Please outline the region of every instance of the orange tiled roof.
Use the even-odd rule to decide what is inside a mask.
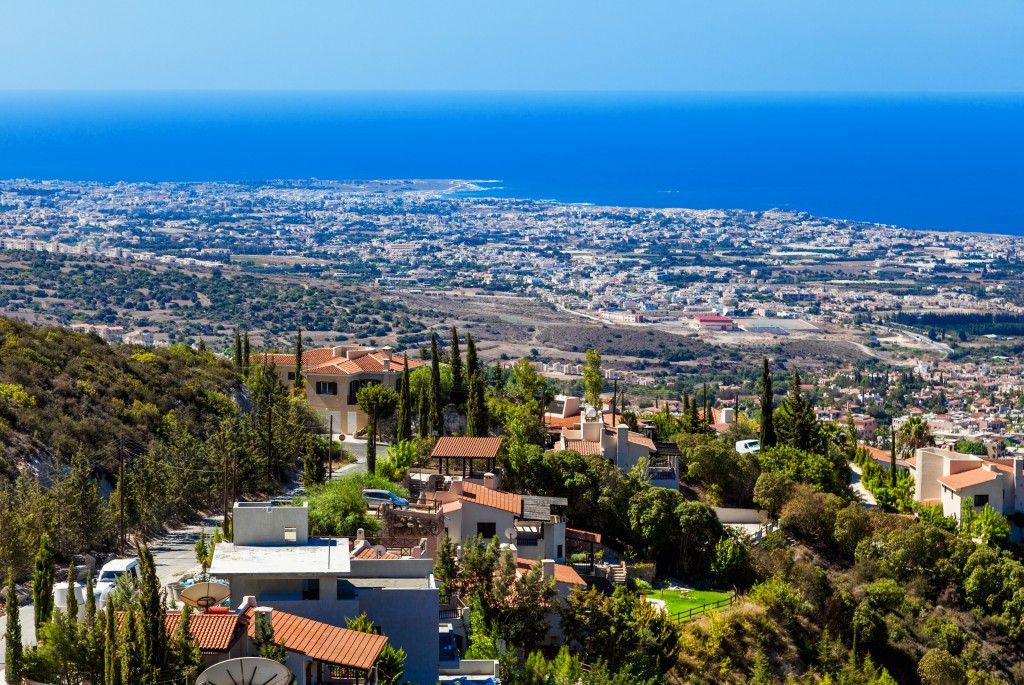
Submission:
[[[240,623],[240,616],[234,613],[216,614],[194,613],[190,616],[189,625],[189,632],[196,642],[199,649],[204,652],[223,652],[227,651],[235,638],[237,629]],[[168,634],[173,635],[181,619],[180,611],[168,611],[165,616],[165,624]],[[125,612],[117,612],[117,627],[119,631],[123,624]]]
[[[602,539],[601,534],[567,527],[565,537],[568,538],[575,539],[587,542],[592,542],[596,544],[601,544]]]
[[[587,586],[587,584],[577,572],[570,566],[556,563],[554,566],[554,574],[556,582],[568,584]],[[536,560],[517,558],[516,562],[519,570],[524,573],[529,571],[537,562]]]
[[[963,488],[972,486],[991,481],[996,479],[997,474],[991,471],[979,467],[975,469],[938,478],[939,482],[954,490],[959,490]]]
[[[638,444],[648,448],[652,452],[657,451],[653,441],[649,438],[642,434],[630,431],[628,435],[628,443]]]
[[[492,459],[496,458],[504,438],[496,437],[490,438],[445,436],[439,438],[431,454],[432,458],[444,457],[457,458],[479,458]]]
[[[464,502],[469,502],[510,512],[517,516],[522,515],[522,499],[518,494],[510,493],[499,490],[495,490],[463,480],[463,494],[458,498]]]
[[[393,357],[388,371],[385,371],[385,356],[380,352],[367,354],[353,359],[341,357],[332,358],[319,365],[308,369],[308,373],[322,375],[354,375],[360,373],[401,373],[404,369],[404,361]],[[410,371],[425,364],[422,360],[415,360],[409,359],[409,365]]]
[[[350,558],[365,560],[389,559],[394,560],[401,559],[401,557],[391,552],[386,551],[380,555],[371,547],[366,547],[352,554]]]
[[[602,448],[600,443],[578,439],[564,439],[565,449],[575,451],[582,455],[590,455],[601,456],[603,453]]]
[[[286,650],[306,655],[315,660],[361,670],[369,670],[374,664],[388,640],[386,636],[360,632],[338,627],[275,610],[272,614],[274,642],[284,646]],[[248,634],[251,639],[255,638],[256,622],[253,618],[254,610],[251,606],[245,611],[249,621]]]

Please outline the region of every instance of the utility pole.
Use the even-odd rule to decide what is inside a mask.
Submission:
[[[232,452],[231,493],[231,499],[232,503],[237,502],[236,480],[237,482],[237,447]],[[231,533],[228,537],[229,540],[233,541],[233,519],[231,522]],[[225,531],[225,535],[227,536],[229,532]]]
[[[616,426],[616,414],[618,399],[618,383],[616,378],[613,385],[613,394],[611,403],[612,415],[612,426]]]
[[[329,416],[329,480],[333,480],[333,411]]]
[[[124,458],[122,442],[122,436],[119,436],[117,449],[119,461],[119,479],[118,483],[119,491],[119,526],[120,530],[119,543],[119,555],[124,558],[125,550],[125,477]]]

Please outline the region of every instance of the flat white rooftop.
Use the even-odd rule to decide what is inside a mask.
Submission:
[[[311,538],[308,545],[265,546],[239,546],[226,542],[217,543],[214,559],[208,572],[217,576],[238,576],[251,575],[300,576],[305,577],[338,573],[350,573],[350,548],[348,539],[329,539]]]

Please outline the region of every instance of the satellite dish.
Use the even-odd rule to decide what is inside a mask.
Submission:
[[[376,545],[372,548],[377,554],[377,558],[381,558],[387,551],[386,547],[382,545]]]
[[[286,666],[270,659],[255,657],[245,657],[227,660],[210,667],[199,676],[196,685],[288,685],[292,678],[292,673]]]
[[[517,539],[518,533],[515,527],[506,528],[504,532],[507,539],[511,542]]]
[[[207,581],[194,584],[181,591],[180,598],[185,604],[203,610],[222,603],[230,597],[230,590],[228,586],[218,582]]]
[[[593,407],[588,407],[586,411],[586,417],[589,419],[596,419],[597,415],[597,410]]]

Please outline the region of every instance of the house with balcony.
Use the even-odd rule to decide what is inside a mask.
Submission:
[[[419,685],[433,685],[438,682],[440,631],[439,612],[440,596],[433,577],[433,560],[420,551],[400,555],[361,539],[310,537],[307,507],[267,502],[237,502],[233,509],[234,542],[218,543],[209,573],[230,583],[230,606],[252,608],[252,612],[272,615],[277,639],[282,640],[289,653],[289,664],[300,683],[335,682],[332,675],[366,670],[367,661],[349,662],[334,660],[349,654],[346,646],[364,639],[345,632],[346,620],[365,613],[390,644],[407,652],[405,679]],[[314,630],[331,635],[331,639],[308,639]],[[339,645],[336,651],[319,650],[326,643]],[[379,639],[365,649],[383,646]]]
[[[394,358],[391,347],[376,348],[357,345],[342,345],[304,351],[302,371],[306,384],[306,397],[311,407],[319,413],[328,424],[332,421],[335,433],[356,434],[369,424],[369,417],[360,410],[356,398],[359,388],[371,384],[383,384],[397,391],[404,368],[404,359]],[[263,353],[252,356],[255,363],[272,363],[283,384],[290,389],[294,387],[296,376],[296,359],[294,354],[272,354]],[[425,361],[409,358],[409,369],[413,370],[424,365]]]

